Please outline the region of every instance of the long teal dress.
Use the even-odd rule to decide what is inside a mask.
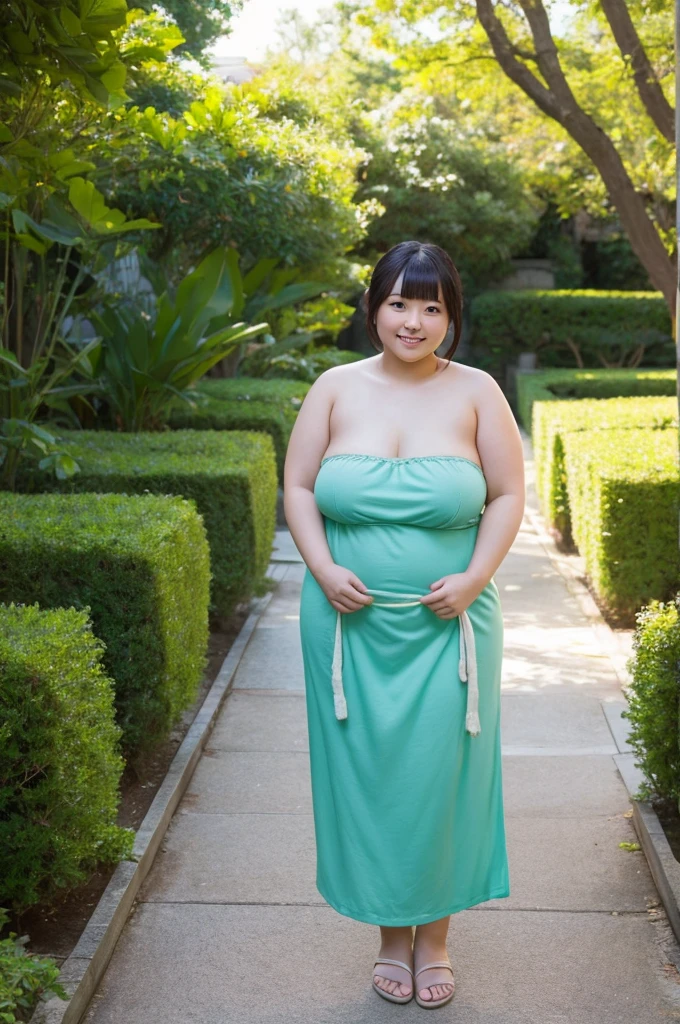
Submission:
[[[323,898],[340,913],[363,922],[399,927],[429,922],[488,900],[510,895],[503,809],[500,723],[500,687],[503,652],[503,621],[498,589],[493,578],[461,615],[444,621],[418,600],[437,578],[466,570],[472,556],[487,492],[484,473],[475,462],[458,456],[384,457],[341,453],[323,459],[313,488],[334,562],[353,571],[375,597],[373,603],[351,613],[334,609],[308,567],[304,574],[300,606],[300,631],[304,670],[317,862],[316,885]]]

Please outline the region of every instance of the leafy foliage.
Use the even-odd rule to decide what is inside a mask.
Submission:
[[[646,800],[656,796],[672,800],[677,804],[680,797],[680,749],[678,741],[678,723],[680,710],[680,602],[677,596],[668,602],[654,600],[637,613],[633,644],[634,656],[627,662],[632,679],[627,693],[628,707],[621,715],[631,723],[628,740],[637,758],[635,765],[641,769],[645,778],[634,798]]]
[[[187,83],[187,90],[200,93],[179,116],[136,106],[115,113],[88,128],[89,145],[109,171],[109,200],[135,216],[143,214],[163,222],[163,229],[149,247],[150,257],[167,263],[173,273],[194,263],[206,249],[218,244],[229,244],[239,249],[248,267],[263,256],[277,253],[285,265],[321,271],[363,236],[361,209],[352,203],[356,186],[353,171],[364,155],[348,139],[335,137],[320,125],[301,126],[289,119],[275,120],[267,116],[266,106],[257,93],[236,85],[221,85],[176,69],[171,76],[165,71],[163,82]]]
[[[17,1024],[28,1019],[39,999],[47,1000],[54,996],[68,1001],[69,996],[62,984],[57,980],[61,970],[53,958],[32,956],[27,952],[26,945],[29,939],[28,935],[18,936],[16,932],[10,931],[7,937],[0,940],[0,1021],[4,1024]],[[0,908],[0,929],[4,929],[9,919],[7,908]]]
[[[229,33],[231,19],[243,8],[243,0],[193,0],[189,3],[184,0],[163,0],[162,8],[173,18],[185,39],[176,50],[177,55],[193,57],[197,61],[205,65],[209,64],[209,57],[204,54],[205,49],[218,38]],[[155,6],[155,0],[135,0],[135,6],[151,14]]]

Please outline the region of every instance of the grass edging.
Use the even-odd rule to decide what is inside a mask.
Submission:
[[[175,755],[151,805],[137,831],[133,851],[136,861],[126,860],[119,863],[72,952],[63,963],[57,980],[69,994],[69,1001],[55,997],[39,1004],[30,1019],[30,1024],[80,1024],[104,975],[118,940],[127,922],[135,898],[153,863],[177,807],[189,784],[254,629],[277,588],[273,588],[260,598],[251,598],[249,615],[228,652],[218,674]],[[288,568],[284,562],[270,562],[266,575],[278,582]]]

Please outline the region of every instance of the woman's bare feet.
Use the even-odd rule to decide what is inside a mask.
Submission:
[[[381,936],[381,946],[378,956],[400,960],[413,968],[413,932],[412,927],[390,927],[380,926]],[[406,997],[413,991],[413,980],[411,976],[405,969],[393,964],[376,964],[373,977],[376,985],[384,991],[394,995]]]
[[[413,950],[414,954],[414,971],[418,971],[421,965],[434,961],[449,961],[446,945],[446,939],[450,918],[449,914],[447,917],[416,927]],[[421,999],[425,1002],[442,999],[450,995],[455,988],[452,972],[442,966],[421,971],[416,978],[416,988]]]

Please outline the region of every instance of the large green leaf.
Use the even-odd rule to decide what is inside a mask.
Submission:
[[[106,38],[115,29],[125,26],[127,18],[128,9],[126,0],[79,0],[78,6],[79,10],[79,17],[83,31],[97,38]]]
[[[314,281],[308,281],[286,286],[275,293],[267,293],[263,295],[255,295],[246,303],[245,312],[246,319],[251,320],[256,317],[260,317],[269,310],[279,309],[315,297],[332,288],[330,284]]]
[[[103,196],[95,187],[93,182],[77,176],[70,179],[69,186],[69,199],[73,206],[93,230],[98,233],[103,234],[142,229],[157,229],[162,226],[143,218],[127,222],[123,211],[107,207]]]
[[[248,295],[252,295],[262,284],[279,262],[279,258],[261,258],[243,278],[243,290]]]

